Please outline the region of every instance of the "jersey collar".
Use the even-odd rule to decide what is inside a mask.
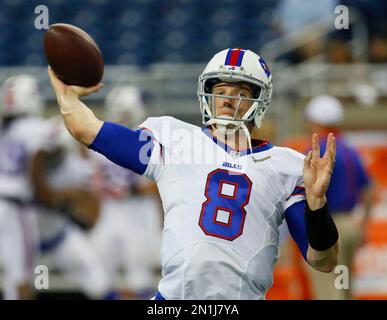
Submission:
[[[274,146],[267,140],[262,140],[252,139],[252,150],[248,149],[250,148],[244,150],[238,151],[218,140],[212,133],[211,129],[208,127],[202,127],[202,129],[203,133],[207,136],[216,144],[223,149],[228,153],[232,153],[239,152],[240,156],[261,152],[272,148]]]

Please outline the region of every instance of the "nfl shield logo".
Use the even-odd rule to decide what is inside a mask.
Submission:
[[[230,154],[233,159],[238,159],[240,156],[240,152],[236,151],[230,151]]]

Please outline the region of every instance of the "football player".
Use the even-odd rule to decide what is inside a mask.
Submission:
[[[125,279],[125,285],[121,291],[121,298],[132,298],[136,299],[152,296],[157,284],[154,274],[154,270],[159,268],[159,257],[161,233],[161,225],[160,210],[155,193],[154,183],[147,179],[133,172],[119,166],[97,153],[97,161],[96,180],[102,202],[101,209],[101,217],[91,234],[91,238],[102,259],[112,287],[116,284],[115,277],[120,269],[124,269]],[[106,116],[111,120],[129,127],[134,128],[145,120],[145,108],[141,91],[136,87],[127,85],[113,88],[108,94],[105,101]]]
[[[0,110],[1,116],[0,139],[0,262],[4,268],[3,295],[5,299],[28,299],[33,298],[32,282],[38,253],[38,231],[35,213],[32,206],[33,192],[30,181],[29,168],[30,160],[45,136],[45,120],[39,116],[43,110],[43,103],[37,80],[32,76],[25,74],[12,76],[5,80],[1,88],[1,95]]]
[[[38,215],[38,222],[40,234],[40,248],[43,263],[60,271],[67,281],[81,290],[88,298],[93,299],[109,298],[116,295],[109,286],[108,279],[98,255],[88,236],[88,231],[93,228],[99,216],[100,202],[92,187],[95,164],[94,155],[87,149],[72,138],[66,130],[60,118],[55,117],[49,120],[50,129],[47,135],[47,139],[32,159],[31,166],[32,180],[34,188]]]
[[[155,299],[263,299],[272,282],[273,267],[277,259],[279,226],[285,218],[291,234],[297,243],[306,261],[315,268],[323,272],[331,272],[336,265],[338,233],[327,207],[325,194],[329,184],[335,159],[335,139],[333,134],[328,135],[326,153],[320,158],[317,134],[312,135],[312,149],[306,157],[290,149],[273,146],[270,142],[250,139],[254,126],[259,127],[270,102],[272,91],[272,75],[267,65],[261,57],[249,50],[237,49],[226,49],[216,54],[210,61],[199,78],[198,92],[199,102],[204,128],[198,127],[170,117],[149,118],[135,131],[114,123],[100,121],[87,106],[80,101],[80,97],[99,90],[103,84],[88,88],[65,86],[49,67],[49,73],[66,126],[76,139],[120,165],[156,181],[161,197],[165,214],[161,253],[162,275]]]

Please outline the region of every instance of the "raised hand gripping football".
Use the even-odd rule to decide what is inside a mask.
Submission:
[[[51,82],[53,88],[57,97],[59,103],[60,98],[63,97],[67,97],[72,96],[75,98],[79,99],[80,97],[88,95],[99,90],[103,87],[103,83],[99,83],[91,87],[84,87],[72,85],[67,85],[60,80],[54,72],[50,66],[48,68],[48,72]]]

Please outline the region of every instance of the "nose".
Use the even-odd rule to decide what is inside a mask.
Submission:
[[[233,92],[227,91],[224,93],[225,97],[222,97],[222,106],[227,107],[233,107],[235,103],[235,99],[229,98],[229,96],[233,96]]]
[[[233,106],[232,99],[228,98],[222,98],[224,99],[222,105],[223,107],[232,108],[233,108]]]

